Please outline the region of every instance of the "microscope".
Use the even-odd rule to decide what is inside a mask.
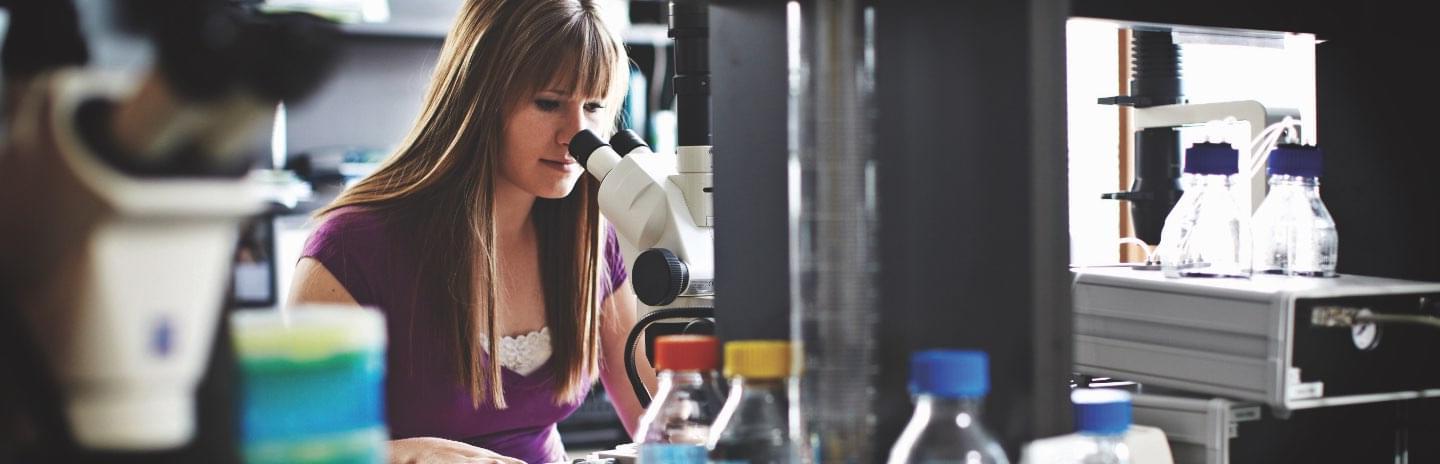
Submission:
[[[626,265],[638,298],[652,310],[689,304],[713,305],[713,209],[708,147],[681,147],[679,156],[655,154],[632,130],[622,130],[613,136],[607,145],[589,130],[583,130],[572,139],[569,146],[572,154],[600,184],[598,196],[601,210],[616,228],[624,254],[628,259]]]
[[[302,98],[316,89],[333,65],[339,33],[332,23],[302,13],[264,14],[228,0],[121,1],[114,7],[123,25],[154,40],[157,65],[133,87],[120,78],[81,67],[83,61],[6,68],[7,74],[26,69],[25,76],[7,75],[7,137],[0,155],[0,260],[0,310],[19,336],[6,341],[17,346],[5,360],[24,367],[20,400],[33,418],[36,443],[18,443],[19,450],[35,449],[36,459],[73,462],[94,453],[113,453],[153,462],[203,436],[220,442],[192,443],[198,454],[225,461],[225,433],[206,433],[196,411],[233,408],[233,398],[197,398],[197,387],[212,364],[211,350],[221,330],[231,263],[242,223],[264,208],[258,191],[243,179],[250,162],[239,154],[278,102]],[[12,32],[7,45],[7,64],[48,55],[50,42]],[[58,10],[75,13],[70,2],[46,3]]]
[[[1180,48],[1180,37],[1213,37],[1213,33],[1177,27],[1138,26],[1132,31],[1131,50],[1134,63],[1129,95],[1099,98],[1098,104],[1132,107],[1134,119],[1134,179],[1130,191],[1103,194],[1101,198],[1128,201],[1136,237],[1152,246],[1158,244],[1166,217],[1184,191],[1180,185],[1181,157],[1184,148],[1179,130],[1184,127],[1226,120],[1248,123],[1248,137],[1258,139],[1266,129],[1289,118],[1297,121],[1296,126],[1303,126],[1308,142],[1313,144],[1313,112],[1299,109],[1268,107],[1260,101],[1248,100],[1193,104],[1188,101],[1183,82],[1183,59]],[[1295,55],[1311,57],[1308,73],[1313,74],[1313,42],[1287,35],[1260,36],[1252,40],[1281,43]],[[1257,208],[1265,196],[1266,176],[1261,170],[1237,187],[1252,209]],[[1235,145],[1246,155],[1253,149],[1246,142]],[[1250,165],[1250,160],[1242,159],[1242,165]]]
[[[581,130],[569,143],[570,154],[600,183],[598,198],[600,210],[616,228],[635,293],[647,309],[627,339],[625,359],[632,386],[642,405],[648,406],[650,398],[636,372],[634,350],[650,324],[669,319],[689,320],[681,331],[691,331],[694,324],[710,325],[709,318],[713,317],[714,273],[714,220],[709,93],[708,21],[707,2],[676,2],[670,4],[670,36],[675,39],[675,75],[673,81],[677,100],[679,135],[676,155],[654,153],[634,131],[621,130],[606,143],[589,130]]]

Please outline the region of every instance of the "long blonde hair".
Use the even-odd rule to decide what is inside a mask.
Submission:
[[[624,95],[628,73],[626,50],[615,34],[605,26],[595,0],[468,0],[447,37],[417,122],[402,144],[374,174],[355,184],[318,214],[323,215],[350,205],[386,210],[414,225],[420,260],[417,291],[444,295],[440,307],[427,308],[441,333],[436,334],[450,348],[456,380],[469,388],[474,408],[487,401],[496,408],[506,408],[498,357],[485,364],[477,331],[486,334],[489,354],[499,354],[496,308],[497,283],[494,189],[506,120],[511,111],[537,91],[554,83],[578,98],[603,98],[610,122]],[[604,235],[595,198],[597,183],[584,174],[570,195],[559,200],[537,199],[531,215],[537,231],[546,320],[551,333],[557,384],[556,404],[577,402],[589,389],[584,380],[598,373],[600,319],[595,287]]]

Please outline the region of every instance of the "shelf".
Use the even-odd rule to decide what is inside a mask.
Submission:
[[[364,37],[384,37],[443,40],[449,32],[450,20],[420,20],[377,23],[344,24],[340,26],[342,32],[348,35]]]
[[[667,26],[658,24],[633,24],[621,34],[625,43],[631,45],[668,45],[672,39],[668,37],[668,30]]]
[[[450,19],[395,21],[384,23],[343,24],[339,27],[345,34],[358,37],[401,38],[443,40],[449,32]],[[640,24],[629,27],[621,34],[624,42],[630,45],[665,45],[670,43],[667,26],[651,24]]]

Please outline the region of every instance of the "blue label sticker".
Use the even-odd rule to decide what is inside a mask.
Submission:
[[[168,317],[162,316],[157,320],[152,329],[151,334],[151,348],[154,355],[161,358],[168,357],[173,348],[174,331],[173,325]]]
[[[642,444],[639,448],[638,463],[643,464],[704,464],[707,459],[707,452],[703,446],[690,444]]]

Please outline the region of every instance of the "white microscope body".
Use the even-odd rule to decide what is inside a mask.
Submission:
[[[714,267],[713,229],[714,215],[712,195],[713,179],[709,146],[681,147],[675,156],[655,154],[632,133],[623,131],[611,140],[618,147],[610,147],[588,130],[578,133],[570,144],[570,152],[590,174],[600,181],[598,200],[600,210],[614,226],[627,259],[626,266],[637,294],[643,304],[654,308],[670,306],[712,306]]]

